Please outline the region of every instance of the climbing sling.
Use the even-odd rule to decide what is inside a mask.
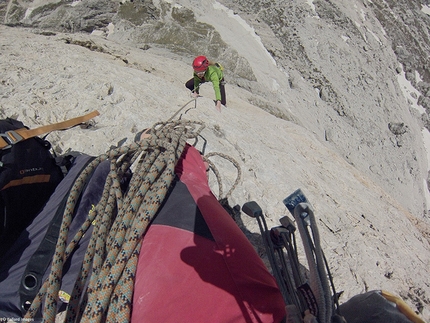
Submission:
[[[16,144],[27,139],[35,137],[52,131],[59,130],[64,130],[75,126],[82,123],[86,122],[95,117],[99,115],[99,111],[94,111],[85,115],[57,123],[39,127],[34,129],[20,128],[22,129],[10,130],[0,134],[0,149],[7,149]]]

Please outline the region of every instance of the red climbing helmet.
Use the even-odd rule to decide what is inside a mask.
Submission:
[[[197,72],[201,72],[205,71],[208,67],[209,65],[209,63],[208,59],[204,56],[199,56],[195,58],[193,62],[193,69]]]

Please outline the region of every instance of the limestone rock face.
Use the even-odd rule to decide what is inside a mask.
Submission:
[[[430,8],[415,1],[315,1],[187,0],[169,1],[143,0],[125,1],[99,0],[77,1],[45,0],[23,1],[7,0],[0,5],[0,118],[15,117],[31,127],[64,120],[97,109],[102,114],[89,129],[76,128],[48,135],[57,154],[76,149],[97,156],[113,146],[130,143],[139,131],[159,121],[165,121],[180,110],[176,117],[205,122],[203,136],[207,141],[206,152],[220,151],[234,158],[242,169],[242,178],[229,200],[231,206],[254,200],[261,205],[271,226],[279,225],[278,219],[287,213],[281,200],[300,187],[314,206],[324,247],[338,290],[344,290],[341,302],[366,290],[385,289],[399,295],[426,320],[430,320],[428,269],[430,265],[429,193],[428,186],[429,163],[428,158],[430,83],[429,40]],[[210,84],[203,85],[195,106],[183,84],[192,76],[191,63],[194,57],[202,54],[223,65],[227,84],[227,105],[220,114],[213,106],[214,95]],[[242,214],[242,220],[258,252],[264,257],[255,221]],[[218,164],[227,190],[234,182],[236,171],[228,162],[213,160]],[[218,192],[217,183],[212,179],[214,193]]]

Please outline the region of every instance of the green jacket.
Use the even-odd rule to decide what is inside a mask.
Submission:
[[[215,96],[216,100],[221,100],[220,83],[223,78],[223,70],[215,65],[209,65],[209,66],[205,73],[203,81],[202,79],[200,79],[194,72],[194,89],[195,87],[197,94],[199,91],[199,87],[201,83],[208,82],[212,82],[215,93]]]

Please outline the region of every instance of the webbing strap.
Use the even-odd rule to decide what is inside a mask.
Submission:
[[[22,185],[40,183],[48,183],[50,180],[50,174],[39,174],[41,175],[37,175],[25,177],[21,179],[13,180],[9,182],[4,186],[0,189],[0,190],[4,190],[10,187],[18,186]]]
[[[3,134],[0,134],[0,149],[8,149],[13,145],[21,141],[53,131],[58,130],[64,130],[70,128],[79,124],[87,121],[99,115],[99,112],[96,110],[88,114],[61,122],[53,124],[42,126],[34,129],[20,128],[22,129],[12,130],[8,131]]]
[[[404,314],[409,320],[415,323],[425,323],[402,299],[401,298],[390,293],[384,290],[380,290],[381,294],[384,297],[389,301],[396,304],[398,310]]]

